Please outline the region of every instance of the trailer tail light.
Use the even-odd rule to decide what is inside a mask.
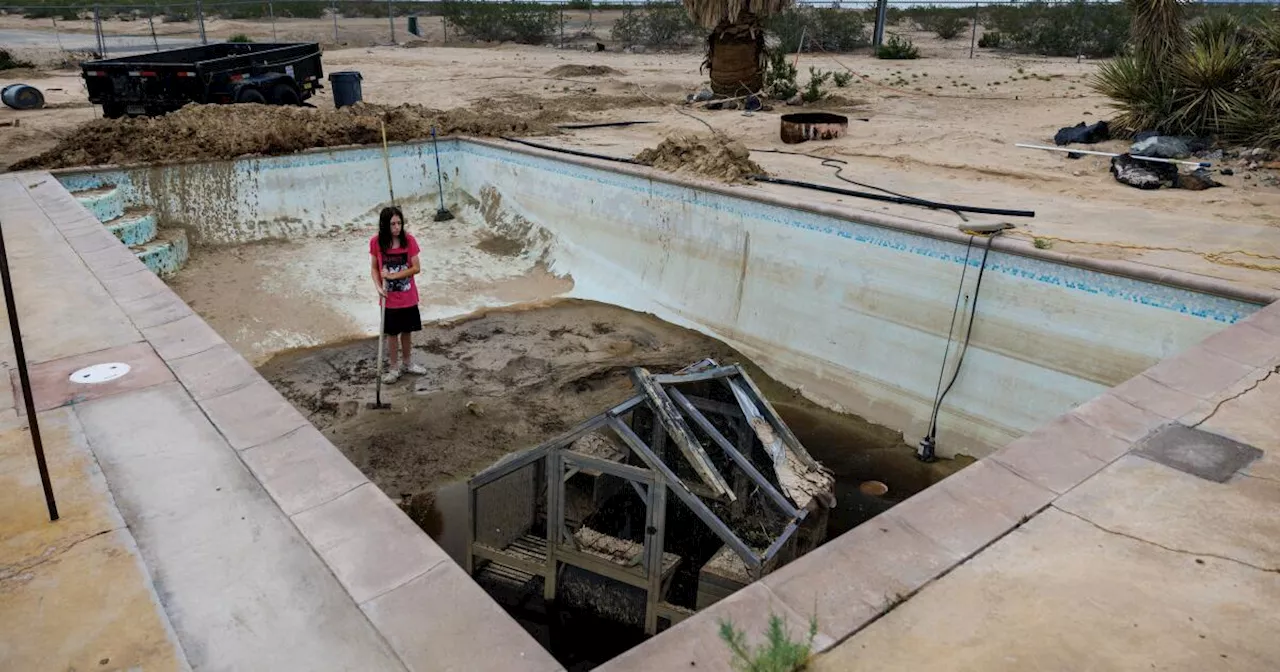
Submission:
[[[86,71],[85,74],[86,76],[90,76],[103,77],[107,74],[103,71]]]
[[[181,77],[196,77],[196,72],[181,71],[176,73],[176,76]]]
[[[230,80],[234,82],[239,82],[246,76],[243,74],[230,74]]]
[[[157,76],[157,73],[153,71],[141,71],[141,76],[146,77],[153,77]]]

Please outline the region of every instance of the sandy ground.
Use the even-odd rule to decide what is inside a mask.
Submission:
[[[421,378],[409,376],[383,390],[392,411],[368,411],[363,405],[372,399],[377,344],[373,339],[280,355],[259,369],[278,388],[368,476],[390,496],[405,498],[470,474],[511,451],[532,446],[630,396],[629,368],[642,365],[654,372],[669,372],[709,356],[728,362],[744,359],[723,344],[648,316],[609,306],[572,301],[542,309],[489,311],[457,322],[428,325],[415,339],[415,361],[424,364],[430,372]]]
[[[916,61],[880,61],[865,54],[801,55],[798,69],[851,70],[857,75],[850,86],[832,91],[859,104],[843,106],[853,120],[846,138],[786,146],[778,138],[778,116],[792,107],[757,113],[666,107],[604,109],[580,113],[586,119],[655,121],[649,125],[577,131],[547,142],[628,157],[674,133],[718,129],[754,150],[799,150],[847,160],[844,177],[915,196],[958,203],[1036,210],[1037,216],[1014,235],[1043,238],[1054,250],[1109,259],[1122,259],[1224,279],[1252,288],[1280,289],[1280,190],[1275,169],[1246,170],[1236,162],[1234,176],[1214,175],[1227,187],[1201,192],[1171,190],[1141,191],[1114,182],[1103,158],[1068,159],[1062,154],[1015,148],[1014,142],[1048,144],[1059,127],[1107,118],[1108,104],[1086,86],[1097,63],[1072,59],[1019,58],[983,50],[970,60],[967,39],[944,42],[916,34],[925,57]],[[415,103],[442,109],[468,105],[483,98],[561,99],[560,105],[590,110],[607,96],[649,96],[662,101],[678,100],[704,83],[699,53],[624,53],[503,45],[490,47],[381,47],[329,49],[324,57],[326,71],[360,70],[365,101],[388,104]],[[0,127],[0,165],[49,149],[95,112],[91,107],[21,112],[0,108],[0,123],[19,118],[20,127]],[[797,200],[841,203],[852,208],[888,212],[949,228],[959,223],[953,215],[768,185],[759,187]],[[852,188],[813,158],[753,151],[750,157],[774,175]],[[64,89],[50,94],[51,102],[83,101],[74,72],[32,80],[38,86]],[[620,74],[564,79],[546,73],[565,64],[607,65]],[[1115,151],[1125,144],[1115,140],[1094,148]],[[332,105],[327,90],[315,102],[320,107]],[[0,87],[16,80],[0,72]]]

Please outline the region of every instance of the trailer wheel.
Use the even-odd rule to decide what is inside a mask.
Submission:
[[[282,82],[275,85],[271,90],[270,100],[274,104],[279,105],[298,106],[301,102],[300,97],[294,87],[287,83]]]
[[[103,114],[104,118],[111,119],[116,119],[125,116],[125,105],[121,103],[104,103],[102,106]]]
[[[236,103],[249,103],[266,104],[266,99],[259,90],[251,88],[246,88],[239,91],[236,98]]]

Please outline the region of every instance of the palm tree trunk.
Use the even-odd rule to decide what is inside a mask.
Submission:
[[[710,71],[711,89],[715,94],[729,96],[741,96],[757,93],[763,90],[764,34],[755,15],[743,12],[736,23],[723,22],[708,36],[708,53],[707,62]]]

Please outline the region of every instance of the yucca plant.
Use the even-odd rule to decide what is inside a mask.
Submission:
[[[683,0],[686,9],[693,20],[705,29],[709,30],[707,55],[702,66],[709,71],[712,92],[723,95],[746,95],[759,92],[763,87],[763,75],[765,63],[765,48],[763,20],[781,12],[792,5],[792,0]]]
[[[1251,103],[1252,93],[1247,85],[1251,67],[1249,46],[1234,34],[1209,32],[1201,36],[1202,41],[1195,41],[1173,60],[1173,87],[1172,113],[1164,125],[1176,133],[1217,135],[1221,133],[1227,120],[1244,113]]]
[[[1109,98],[1117,113],[1111,124],[1114,131],[1122,133],[1149,130],[1166,133],[1219,137],[1228,141],[1280,146],[1280,21],[1272,20],[1248,29],[1231,15],[1208,15],[1188,26],[1181,23],[1182,6],[1178,0],[1127,0],[1133,16],[1131,52],[1100,66],[1092,82],[1093,88]]]

